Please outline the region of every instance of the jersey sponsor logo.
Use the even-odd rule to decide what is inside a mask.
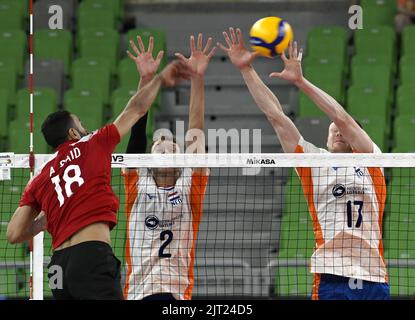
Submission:
[[[168,193],[168,198],[170,202],[173,206],[176,206],[182,204],[183,201],[182,200],[178,192],[177,191],[169,194]]]
[[[346,191],[346,187],[342,184],[337,184],[333,187],[332,192],[335,198],[341,198],[345,195]]]
[[[159,220],[156,216],[152,215],[151,216],[147,216],[145,220],[145,224],[148,229],[152,230],[156,229],[159,225],[160,221]]]
[[[364,174],[363,170],[357,167],[354,167],[355,172],[358,177],[363,177],[364,175]]]
[[[346,187],[342,184],[337,184],[333,187],[332,191],[332,195],[333,193],[334,197],[339,199],[343,197],[347,194],[348,195],[364,195],[367,191],[368,193],[369,188],[360,186],[354,186]]]

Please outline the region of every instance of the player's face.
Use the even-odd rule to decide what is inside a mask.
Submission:
[[[79,138],[79,139],[89,134],[88,130],[85,128],[80,120],[77,116],[72,114],[73,124],[74,122],[74,128],[72,129],[75,129],[80,137]]]
[[[164,140],[158,139],[153,145],[152,150],[151,150],[153,154],[169,154],[180,153],[180,148],[178,144],[172,141],[168,140]],[[160,175],[176,177],[178,173],[179,170],[176,168],[156,168],[152,170],[155,175]]]
[[[350,146],[344,139],[340,131],[334,123],[332,123],[329,128],[328,138],[327,143],[327,147],[330,152],[337,153],[348,153],[352,152],[352,150]]]

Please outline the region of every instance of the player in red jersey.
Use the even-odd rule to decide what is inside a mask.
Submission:
[[[110,230],[116,225],[116,213],[119,207],[119,202],[110,185],[111,179],[111,155],[119,141],[148,110],[155,99],[161,86],[173,86],[183,78],[185,70],[182,63],[176,61],[167,66],[161,73],[145,86],[141,87],[128,103],[125,109],[114,122],[91,134],[88,133],[77,116],[66,111],[59,111],[48,116],[42,126],[42,132],[48,144],[57,151],[52,158],[26,187],[19,205],[8,226],[7,237],[12,244],[27,241],[46,228],[52,237],[54,252],[49,266],[59,266],[62,271],[62,288],[52,290],[55,299],[124,299],[120,282],[120,261],[114,256],[110,243]],[[156,62],[160,63],[164,52],[159,52]],[[149,48],[152,51],[154,41],[151,37]]]

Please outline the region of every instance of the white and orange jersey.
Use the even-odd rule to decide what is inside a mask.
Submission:
[[[316,248],[311,258],[311,272],[320,274],[324,273],[376,282],[387,282],[387,271],[383,256],[382,225],[383,215],[386,197],[386,185],[382,168],[336,167],[318,168],[295,168],[300,178],[311,216],[316,240]],[[296,149],[296,153],[323,153],[328,151],[321,149],[306,141],[301,137]],[[374,144],[374,153],[381,153],[380,149]]]
[[[168,188],[158,188],[151,173],[148,169],[132,170],[124,174],[126,194],[127,229],[126,250],[126,261],[127,273],[124,291],[125,298],[131,300],[138,300],[150,295],[164,293],[171,293],[176,299],[185,300],[191,299],[194,280],[193,271],[196,238],[202,215],[203,202],[208,176],[188,168],[184,168],[174,187]]]

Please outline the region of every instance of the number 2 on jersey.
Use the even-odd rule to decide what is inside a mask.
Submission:
[[[355,228],[360,228],[362,223],[362,215],[363,201],[355,201],[354,200],[353,205],[358,206],[358,218],[356,222]],[[347,204],[347,224],[349,228],[352,228],[352,201],[348,201]]]
[[[84,180],[81,176],[81,171],[79,165],[69,165],[65,170],[63,175],[63,179],[65,183],[65,187],[64,185],[66,196],[69,199],[73,194],[71,187],[73,183],[77,183],[79,188],[84,184]],[[62,207],[65,201],[65,197],[64,197],[62,188],[60,185],[60,179],[59,175],[58,175],[51,178],[52,183],[55,185],[55,190],[57,194],[60,207]],[[72,170],[73,174],[71,176],[69,175]]]
[[[170,258],[172,254],[168,253],[164,253],[164,251],[169,244],[170,244],[173,239],[173,235],[172,231],[168,230],[164,230],[166,231],[161,232],[160,236],[160,240],[166,242],[163,242],[159,250],[159,257],[162,258]],[[166,237],[167,235],[167,239],[165,239]]]

